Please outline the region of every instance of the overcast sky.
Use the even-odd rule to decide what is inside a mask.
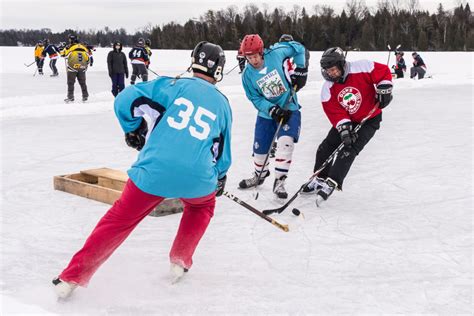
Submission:
[[[314,4],[331,5],[336,11],[342,10],[347,0],[303,0],[295,1],[291,0],[283,1],[223,1],[213,0],[197,1],[130,0],[1,0],[1,29],[16,29],[29,28],[34,29],[49,28],[54,32],[63,31],[68,28],[78,30],[101,29],[106,26],[112,29],[125,28],[130,34],[150,23],[154,25],[161,25],[172,21],[183,23],[191,18],[197,18],[209,9],[216,10],[234,5],[240,10],[247,4],[251,3],[256,4],[262,9],[265,2],[269,8],[282,7],[288,11],[295,5],[305,6],[308,13],[312,15]],[[465,0],[419,0],[420,8],[434,12],[440,2],[447,9],[451,9],[461,3],[472,2]],[[379,0],[364,0],[367,6],[375,8]],[[397,0],[402,4],[410,0]]]

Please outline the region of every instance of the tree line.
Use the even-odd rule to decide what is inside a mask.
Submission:
[[[303,43],[309,50],[323,50],[332,46],[370,51],[375,50],[385,50],[387,43],[401,44],[403,50],[470,51],[474,50],[473,18],[469,4],[461,4],[453,10],[445,10],[440,3],[435,14],[418,9],[418,0],[379,0],[376,9],[369,9],[362,0],[349,0],[340,14],[336,14],[331,6],[313,6],[311,14],[303,7],[297,5],[287,12],[281,8],[270,9],[266,5],[262,9],[254,5],[247,5],[240,11],[234,6],[215,11],[210,10],[197,19],[191,19],[183,24],[172,22],[159,26],[149,26],[134,34],[128,34],[124,29],[112,30],[107,27],[101,30],[78,31],[70,30],[55,34],[48,29],[32,30],[0,30],[0,46],[34,46],[38,40],[47,38],[56,43],[67,40],[67,34],[76,33],[81,40],[95,46],[109,46],[117,40],[128,46],[133,45],[140,37],[151,40],[152,48],[165,49],[192,49],[198,40],[206,40],[219,44],[225,49],[238,49],[240,40],[247,34],[256,33],[261,35],[266,45],[277,42],[281,34],[291,34],[297,40]],[[408,1],[408,5],[401,6],[402,1]]]

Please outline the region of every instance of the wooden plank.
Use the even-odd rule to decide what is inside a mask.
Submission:
[[[80,173],[85,174],[92,176],[105,178],[118,181],[127,182],[128,178],[128,174],[122,171],[108,168],[99,168],[97,169],[92,169],[80,171]]]
[[[54,177],[54,189],[74,194],[80,196],[98,201],[109,204],[113,204],[120,196],[122,192],[120,191],[102,187],[98,185],[85,182],[79,180],[80,178],[76,173],[74,179],[70,177],[66,176],[58,176]]]
[[[126,183],[120,180],[116,180],[107,178],[99,177],[98,180],[98,185],[104,187],[116,190],[123,191],[124,188]]]
[[[54,177],[54,187],[55,189],[98,201],[109,204],[113,204],[120,196],[122,192],[128,177],[126,173],[117,170],[106,168],[84,170],[79,173],[57,176]],[[150,213],[150,216],[163,216],[183,212],[182,202],[178,199],[166,199]]]

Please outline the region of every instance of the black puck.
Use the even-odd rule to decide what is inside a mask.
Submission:
[[[299,216],[301,212],[298,210],[300,209],[294,208],[293,207],[292,212],[295,216]]]

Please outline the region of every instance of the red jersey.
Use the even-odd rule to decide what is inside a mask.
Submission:
[[[387,83],[392,84],[392,78],[390,69],[386,65],[366,60],[359,60],[361,61],[349,62],[346,65],[347,76],[344,83],[338,83],[325,81],[322,88],[321,97],[322,106],[329,120],[334,127],[349,121],[360,123],[374,107],[376,103],[376,93],[375,86],[381,83]],[[382,112],[378,108],[370,117],[374,117]]]

